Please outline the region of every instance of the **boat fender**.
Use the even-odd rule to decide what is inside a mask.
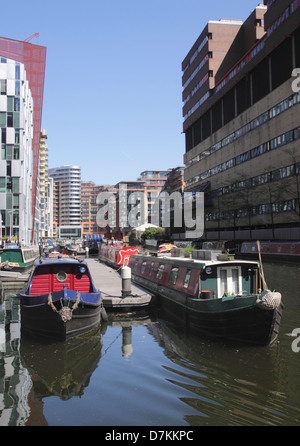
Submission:
[[[108,317],[105,309],[103,305],[101,305],[100,312],[101,316],[101,320],[105,322],[108,320]]]
[[[121,269],[122,287],[122,297],[125,297],[131,295],[131,268],[123,265]]]
[[[281,293],[273,291],[273,292],[269,290],[264,290],[259,297],[256,302],[259,308],[267,310],[273,310],[277,308],[281,303],[281,297],[282,299]]]

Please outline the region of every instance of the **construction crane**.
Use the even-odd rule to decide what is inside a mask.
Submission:
[[[39,37],[40,34],[37,32],[35,33],[24,40],[24,42],[29,42],[32,38],[37,37]]]

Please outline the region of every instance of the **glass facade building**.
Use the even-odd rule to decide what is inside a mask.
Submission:
[[[44,85],[46,53],[47,48],[29,43],[8,39],[0,37],[0,131],[1,154],[0,165],[0,187],[1,237],[23,241],[27,244],[37,244],[39,235],[38,193],[39,151]]]

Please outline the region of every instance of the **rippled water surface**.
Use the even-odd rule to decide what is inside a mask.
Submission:
[[[20,338],[19,305],[17,296],[6,296],[0,312],[0,425],[31,425],[130,426],[218,426],[231,425],[258,426],[271,425],[286,426],[300,426],[300,390],[299,367],[300,353],[293,352],[292,343],[296,338],[291,336],[294,329],[300,327],[300,265],[267,264],[264,270],[269,287],[282,292],[285,307],[278,341],[270,347],[250,347],[230,345],[187,336],[160,315],[115,315],[100,329],[83,338],[51,345],[39,344]]]

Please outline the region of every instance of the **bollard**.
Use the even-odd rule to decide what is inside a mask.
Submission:
[[[122,266],[121,270],[122,286],[122,297],[125,297],[131,295],[131,268],[127,266]]]

